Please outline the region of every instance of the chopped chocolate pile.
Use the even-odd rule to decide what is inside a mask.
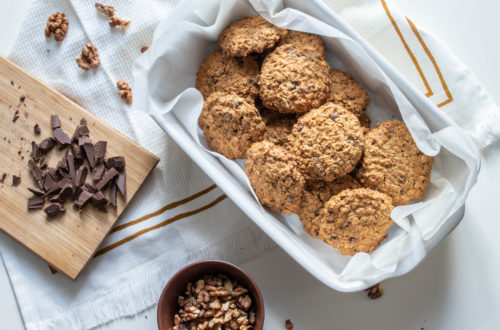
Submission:
[[[64,203],[69,200],[73,202],[73,208],[79,211],[89,204],[102,211],[106,211],[107,204],[116,208],[117,190],[122,196],[126,196],[126,184],[125,159],[121,156],[106,158],[107,141],[99,141],[94,145],[90,137],[90,132],[85,119],[81,120],[71,138],[62,130],[60,118],[56,115],[52,115],[50,121],[53,137],[47,137],[39,143],[32,142],[31,158],[27,163],[37,187],[27,188],[34,195],[27,200],[28,210],[44,209],[47,217],[51,218],[66,212]],[[66,149],[64,154],[54,167],[48,167],[45,156],[58,144],[60,150]],[[19,177],[13,175],[13,187],[21,182]],[[34,130],[35,134],[39,135],[41,131],[39,126],[35,125]],[[6,174],[0,178],[0,182],[5,181]],[[108,198],[104,195],[105,190],[109,190]],[[51,204],[44,208],[46,201]],[[89,177],[93,184],[87,182]]]

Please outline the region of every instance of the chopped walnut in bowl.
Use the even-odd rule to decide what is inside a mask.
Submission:
[[[60,12],[56,12],[49,17],[46,26],[45,31],[45,35],[48,39],[53,34],[55,40],[59,42],[63,40],[68,30],[69,21],[64,13]]]
[[[209,260],[192,264],[182,269],[173,276],[166,286],[160,298],[158,305],[158,325],[160,330],[167,329],[262,329],[264,318],[264,306],[262,296],[254,281],[241,269],[226,262],[214,260]]]

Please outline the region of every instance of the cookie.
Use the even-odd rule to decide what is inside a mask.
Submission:
[[[312,110],[299,118],[292,130],[287,148],[298,157],[299,168],[307,180],[318,180],[331,181],[352,171],[361,157],[363,145],[363,133],[358,119],[350,112],[338,105],[331,103],[327,103],[319,108]]]
[[[305,184],[305,179],[297,168],[297,164],[295,156],[283,148],[268,141],[264,141],[253,144],[248,150],[245,164],[246,168],[246,173],[255,192],[261,204],[273,211],[286,214],[293,214],[299,211]]]
[[[196,78],[196,87],[202,94],[205,99],[211,94],[215,92],[224,92],[228,94],[237,94],[247,99],[251,103],[258,95],[258,87],[257,83],[259,74],[259,65],[256,57],[252,56],[241,58],[226,57],[220,50],[211,53],[201,64],[198,70]]]
[[[325,47],[323,41],[321,37],[317,35],[298,31],[289,30],[287,35],[280,41],[280,45],[289,44],[295,44],[301,47],[307,47],[318,52],[318,54],[324,58],[326,55]]]
[[[218,152],[231,159],[245,158],[247,149],[254,143],[261,140],[265,129],[265,125],[258,111],[253,104],[248,103],[245,99],[235,94],[213,93],[205,100],[203,108],[198,121],[199,126],[203,131],[208,144],[214,151]]]
[[[361,167],[357,174],[360,181],[364,186],[383,192],[392,197],[394,205],[402,205],[407,204],[413,199],[419,199],[423,197],[430,180],[433,158],[422,153],[418,148],[405,124],[400,121],[395,120],[384,122],[368,132],[365,138],[365,150]]]
[[[302,201],[301,208],[299,212],[299,216],[304,226],[304,230],[312,237],[317,237],[319,234],[319,230],[321,219],[319,216],[321,210],[330,198],[335,195],[346,189],[353,189],[362,187],[356,179],[349,175],[345,176],[330,182],[322,181],[307,181]]]
[[[284,113],[304,113],[323,104],[330,91],[329,76],[329,65],[323,58],[314,51],[308,48],[303,48],[293,44],[286,44],[278,47],[266,57],[262,65],[260,77],[258,84],[260,89],[259,95],[263,105],[271,110],[278,111]]]
[[[278,27],[270,23],[260,16],[250,16],[237,21],[233,23],[227,28],[220,33],[219,38],[219,44],[224,53],[228,56],[241,57],[247,56],[252,53],[261,53],[266,50],[272,48],[283,37],[287,34],[287,30]]]
[[[327,201],[320,213],[321,220],[319,237],[324,241],[333,247],[338,249],[342,255],[353,255],[358,252],[369,252],[374,250],[387,236],[386,232],[393,223],[390,217],[393,206],[391,202],[391,198],[387,195],[367,188],[360,188],[351,190],[344,190]]]
[[[370,102],[370,98],[367,91],[355,80],[352,77],[348,72],[344,72],[337,69],[332,69],[330,72],[330,93],[327,100],[334,103],[342,105],[358,117],[360,119],[366,107],[367,107]]]
[[[291,132],[293,127],[298,120],[295,118],[290,118],[284,117],[286,118],[280,118],[272,121],[266,124],[266,128],[263,139],[271,142],[277,145],[284,146],[288,140],[288,136]]]

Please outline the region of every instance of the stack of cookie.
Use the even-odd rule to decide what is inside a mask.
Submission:
[[[370,101],[367,91],[347,73],[330,67],[324,58],[326,53],[322,39],[316,35],[282,29],[271,24],[258,15],[236,21],[219,35],[220,50],[214,51],[202,62],[197,74],[196,85],[206,100],[198,122],[211,148],[231,159],[246,158],[246,173],[261,204],[272,211],[288,214],[299,214],[307,234],[321,239],[345,254],[373,251],[387,236],[387,231],[392,224],[390,214],[394,206],[407,204],[412,200],[422,198],[429,183],[433,159],[419,151],[405,124],[396,120],[378,124],[376,128],[370,129],[370,120],[365,111]]]

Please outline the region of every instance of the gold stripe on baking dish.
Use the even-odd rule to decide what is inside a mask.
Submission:
[[[438,107],[442,107],[447,104],[453,102],[453,97],[435,58],[429,48],[424,41],[418,30],[414,24],[410,19],[406,17],[406,19],[412,31],[415,35],[423,49],[426,54],[431,62],[439,78],[442,87],[447,97],[445,101],[437,104]],[[430,97],[434,94],[422,69],[418,61],[404,37],[394,18],[390,12],[389,8],[385,0],[381,0],[381,3],[387,16],[399,37],[403,44],[407,52],[415,66],[427,90],[426,97]]]

